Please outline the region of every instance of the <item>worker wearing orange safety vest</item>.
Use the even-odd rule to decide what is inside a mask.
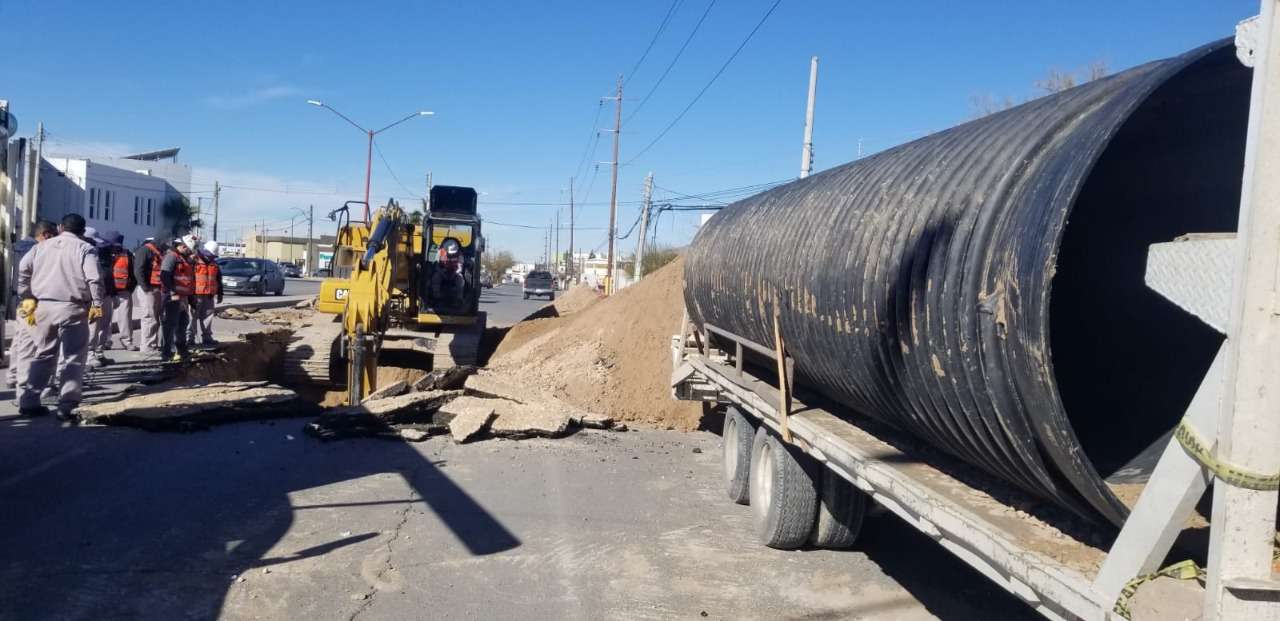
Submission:
[[[195,248],[192,256],[195,279],[194,295],[190,297],[191,317],[187,333],[187,342],[192,345],[197,344],[197,336],[200,336],[200,344],[207,346],[218,345],[212,333],[215,304],[223,301],[223,292],[220,268],[217,263],[217,242],[210,240],[201,248]]]
[[[135,292],[135,300],[140,310],[140,349],[146,352],[155,353],[161,349],[161,330],[164,304],[160,277],[162,261],[165,253],[164,248],[148,237],[135,252],[133,266],[137,288]]]
[[[191,259],[190,238],[174,239],[171,249],[165,254],[161,263],[160,276],[162,293],[164,301],[164,316],[161,341],[161,360],[179,362],[189,358],[188,344],[186,340],[189,317],[189,298],[194,294],[195,282],[194,266]]]
[[[110,278],[116,292],[112,316],[121,346],[124,350],[137,351],[138,347],[134,344],[132,327],[133,311],[133,302],[138,284],[134,267],[134,256],[124,248],[124,236],[118,232],[110,232],[103,237],[111,246]],[[112,349],[109,334],[103,348]]]

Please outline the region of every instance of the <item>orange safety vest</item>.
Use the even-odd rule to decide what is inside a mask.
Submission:
[[[220,269],[215,261],[210,260],[202,256],[197,256],[194,267],[195,287],[195,295],[213,295],[217,293],[217,286],[220,279]]]
[[[151,268],[149,281],[151,286],[158,287],[162,285],[161,278],[160,278],[163,254],[154,243],[147,243],[143,245],[151,251]]]
[[[184,257],[178,254],[178,259],[173,274],[173,294],[181,296],[189,296],[193,294],[194,288],[194,270],[190,262]]]
[[[121,251],[115,258],[113,264],[112,273],[116,291],[125,291],[128,287],[130,276],[130,258],[127,252]]]

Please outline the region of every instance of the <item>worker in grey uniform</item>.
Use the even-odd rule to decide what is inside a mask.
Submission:
[[[105,356],[105,350],[109,348],[113,311],[117,293],[111,273],[112,250],[110,243],[92,227],[88,227],[84,236],[85,240],[93,245],[98,254],[99,268],[103,291],[102,315],[97,321],[90,323],[88,367],[93,368],[105,366],[112,361]],[[114,237],[114,232],[109,233]]]
[[[12,337],[8,359],[7,378],[9,387],[16,389],[18,384],[18,370],[20,366],[29,362],[34,355],[34,345],[26,329],[20,325]],[[53,238],[58,234],[57,224],[47,220],[40,220],[34,225],[33,239],[28,240],[27,249],[19,263],[19,271],[25,266],[30,270],[30,263],[34,255],[32,251],[35,245]]]
[[[190,298],[194,292],[194,268],[191,262],[191,251],[188,245],[189,238],[174,239],[171,249],[166,252],[162,261],[160,274],[164,303],[164,318],[160,357],[163,362],[180,362],[190,358],[187,340],[187,324],[190,319]]]
[[[39,394],[54,374],[60,352],[67,360],[59,392],[58,417],[69,421],[81,399],[81,383],[88,351],[89,323],[101,319],[103,294],[96,250],[81,238],[85,231],[85,219],[77,213],[63,217],[60,235],[35,247],[29,267],[19,270],[18,285],[20,326],[25,326],[34,344],[34,355],[19,377],[19,412],[24,415],[36,415],[48,412],[40,403]]]
[[[140,325],[140,350],[153,354],[158,353],[161,347],[161,332],[164,304],[160,274],[161,263],[165,254],[164,249],[151,238],[146,238],[144,242],[134,253],[134,268],[137,285],[136,300],[141,316]]]

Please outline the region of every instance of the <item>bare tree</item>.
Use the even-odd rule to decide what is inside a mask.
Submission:
[[[1002,99],[990,94],[976,94],[970,96],[971,118],[979,118],[1014,107],[1017,103],[1013,98],[1006,96]]]
[[[1034,86],[1037,92],[1035,96],[1019,101],[1007,96],[1002,99],[990,94],[970,95],[971,116],[976,119],[1005,110],[1039,97],[1064,91],[1079,85],[1102,78],[1109,74],[1108,64],[1102,60],[1095,60],[1079,70],[1071,72],[1064,72],[1056,68],[1050,68],[1045,78],[1034,82]]]

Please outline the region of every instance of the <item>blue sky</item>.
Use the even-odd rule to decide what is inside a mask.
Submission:
[[[197,183],[239,186],[223,193],[223,228],[237,232],[265,219],[277,232],[286,227],[293,207],[314,204],[320,212],[363,194],[365,137],[333,115],[303,102],[319,98],[367,126],[380,127],[418,109],[433,110],[437,116],[413,120],[378,137],[390,169],[374,154],[373,195],[411,201],[424,192],[427,170],[438,184],[471,185],[480,191],[492,247],[510,249],[529,261],[541,255],[542,232],[495,224],[547,225],[566,198],[570,175],[579,174],[579,208],[577,246],[587,249],[603,246],[609,193],[608,166],[611,134],[603,134],[593,154],[594,127],[612,127],[612,102],[599,106],[621,72],[630,73],[672,5],[670,1],[630,2],[548,0],[537,2],[215,2],[125,3],[0,0],[9,55],[0,89],[28,135],[43,120],[55,151],[110,154],[180,145]],[[622,131],[619,232],[635,221],[644,175],[654,172],[659,200],[786,179],[798,174],[809,57],[821,57],[815,136],[816,167],[827,168],[870,153],[969,119],[973,95],[1026,98],[1049,69],[1076,70],[1099,59],[1116,71],[1231,35],[1236,22],[1257,12],[1254,0],[1014,2],[876,2],[784,0],[720,78],[668,134],[641,157],[631,161],[693,98],[768,10],[775,0],[716,0],[680,0],[665,30],[634,75],[628,75],[622,116],[628,117],[671,61],[705,11],[707,16],[661,85]],[[667,215],[658,224],[658,242],[680,244],[692,237],[697,215]]]

